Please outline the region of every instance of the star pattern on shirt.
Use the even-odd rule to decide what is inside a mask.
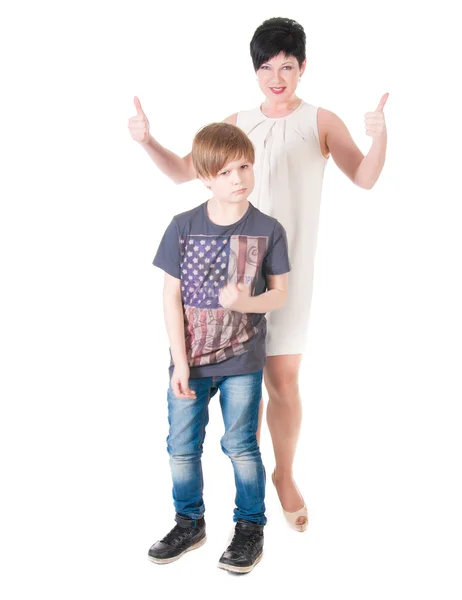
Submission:
[[[219,289],[225,285],[227,280],[227,270],[229,259],[229,249],[228,238],[211,236],[204,237],[195,235],[180,239],[181,257],[181,287],[184,304],[200,308],[216,308],[220,307],[218,299]]]

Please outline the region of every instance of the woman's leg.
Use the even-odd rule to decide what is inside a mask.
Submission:
[[[276,463],[274,476],[276,488],[282,505],[286,511],[295,512],[303,507],[304,502],[292,478],[292,471],[294,458],[301,425],[302,411],[298,385],[298,375],[302,357],[301,354],[288,355],[268,356],[265,371],[265,383],[269,398],[267,409],[267,420],[272,440]],[[298,526],[306,522],[306,517],[300,517],[297,521]]]

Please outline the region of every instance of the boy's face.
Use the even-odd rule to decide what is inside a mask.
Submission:
[[[223,166],[215,177],[202,180],[205,185],[210,188],[215,198],[221,201],[236,204],[240,202],[245,201],[254,189],[254,173],[252,163],[245,159],[241,159],[232,161]]]

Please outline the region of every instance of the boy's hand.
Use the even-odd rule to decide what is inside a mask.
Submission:
[[[223,308],[243,313],[250,312],[248,309],[248,301],[250,297],[250,287],[241,283],[236,284],[229,284],[220,289],[219,294],[219,302]]]
[[[189,388],[189,380],[190,370],[188,364],[180,365],[174,367],[173,373],[171,379],[171,387],[174,393],[177,398],[186,398],[195,399],[196,395],[195,391]]]
[[[139,100],[136,96],[134,99],[135,108],[136,106],[137,115],[129,119],[128,127],[131,135],[134,140],[140,143],[148,143],[150,136],[149,121],[142,108]]]

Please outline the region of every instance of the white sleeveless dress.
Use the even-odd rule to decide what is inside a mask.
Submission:
[[[308,326],[312,293],[313,275],[323,177],[327,159],[321,154],[317,124],[317,108],[302,101],[298,108],[284,118],[269,118],[262,113],[259,107],[252,110],[239,112],[237,118],[237,126],[247,133],[255,147],[255,189],[248,199],[261,211],[276,218],[284,227],[287,233],[291,271],[289,275],[289,296],[286,305],[281,309],[268,314],[267,355],[299,354],[304,351]]]

